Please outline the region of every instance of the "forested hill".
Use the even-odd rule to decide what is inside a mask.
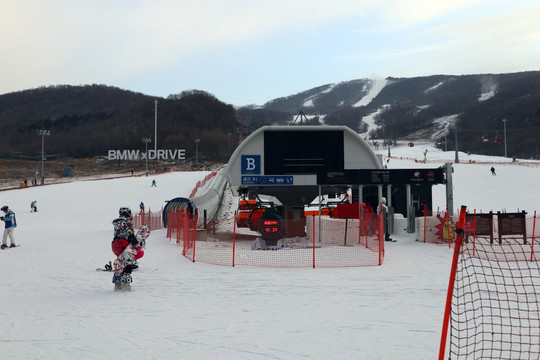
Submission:
[[[37,135],[37,130],[44,129],[50,131],[50,136],[46,136],[46,154],[63,154],[74,157],[106,156],[108,150],[125,149],[145,149],[143,138],[154,139],[155,113],[155,100],[158,100],[157,114],[158,122],[158,149],[185,149],[187,154],[194,154],[194,139],[201,138],[200,157],[224,162],[231,145],[231,133],[237,128],[234,106],[223,103],[210,94],[203,91],[193,90],[163,98],[158,98],[113,87],[101,85],[88,85],[86,86],[54,86],[0,95],[0,123],[2,127],[0,134],[0,156],[6,157],[13,153],[24,156],[32,156],[41,151],[41,137]]]

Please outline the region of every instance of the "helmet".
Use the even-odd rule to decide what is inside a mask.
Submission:
[[[121,207],[119,210],[119,215],[120,217],[129,218],[131,217],[131,210],[127,207]]]
[[[7,212],[8,210],[8,206],[3,206],[0,210]]]
[[[386,204],[386,198],[384,197],[383,196],[381,202],[384,204]]]

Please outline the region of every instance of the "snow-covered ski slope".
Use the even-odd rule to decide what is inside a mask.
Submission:
[[[18,226],[15,235],[21,247],[0,251],[0,359],[90,359],[262,359],[371,359],[430,360],[437,357],[452,250],[446,246],[418,243],[414,237],[399,236],[396,243],[386,243],[384,265],[376,267],[328,269],[286,269],[218,266],[191,262],[181,256],[181,248],[166,241],[164,230],[151,232],[140,270],[135,273],[131,292],[115,292],[111,281],[112,273],[94,271],[114,257],[110,249],[112,222],[120,206],[129,206],[136,211],[141,200],[152,209],[160,208],[167,200],[179,196],[188,196],[195,185],[208,172],[185,172],[155,176],[79,182],[0,192],[0,203],[9,205],[17,214]],[[501,158],[482,158],[494,161],[498,176],[491,176],[489,164],[455,164],[454,183],[455,208],[462,204],[485,211],[502,209],[534,211],[538,208],[540,196],[537,184],[538,167],[500,164]],[[392,149],[392,155],[421,159],[426,145],[417,144],[414,148],[402,147]],[[388,167],[438,166],[438,163],[418,164],[411,160],[391,158]],[[429,148],[428,160],[454,159],[454,155]],[[435,188],[435,207],[444,207],[444,185]],[[39,212],[30,214],[30,203],[37,199]],[[149,187],[153,178],[157,180],[157,187]]]

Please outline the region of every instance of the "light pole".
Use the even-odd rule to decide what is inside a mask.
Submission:
[[[155,103],[155,145],[155,154],[157,154],[157,113],[158,101],[156,98]]]
[[[43,186],[44,182],[44,156],[45,158],[44,151],[44,136],[48,136],[50,135],[50,131],[48,130],[37,130],[37,135],[42,137],[42,142],[41,161],[41,183]]]
[[[505,155],[505,159],[507,156],[507,141],[506,128],[506,124],[507,120],[505,119],[501,120],[503,121],[504,127],[504,145]]]
[[[148,175],[148,143],[152,142],[150,138],[144,138],[141,140],[145,143],[146,147],[145,160],[146,158],[146,169],[145,174]]]
[[[195,140],[196,150],[196,167],[198,167],[198,144],[200,141],[200,139],[195,139],[194,142]]]

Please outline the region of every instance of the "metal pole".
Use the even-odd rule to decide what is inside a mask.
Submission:
[[[157,154],[157,114],[158,100],[155,100],[155,150],[155,154]]]
[[[445,165],[446,181],[446,203],[449,215],[453,215],[454,212],[453,207],[453,173],[452,164],[450,163],[446,163]]]
[[[152,142],[150,138],[143,138],[142,140],[146,145],[146,152],[145,156],[146,160],[146,170],[145,174],[149,173],[148,172],[148,143]]]
[[[50,135],[50,131],[49,130],[45,130],[41,129],[43,130],[37,130],[37,134],[42,137],[42,142],[41,161],[41,184],[44,184],[44,140],[44,136],[49,135]]]
[[[504,145],[505,155],[505,159],[507,156],[507,143],[506,126],[506,121],[508,120],[504,119],[501,121],[503,121],[504,127]]]

